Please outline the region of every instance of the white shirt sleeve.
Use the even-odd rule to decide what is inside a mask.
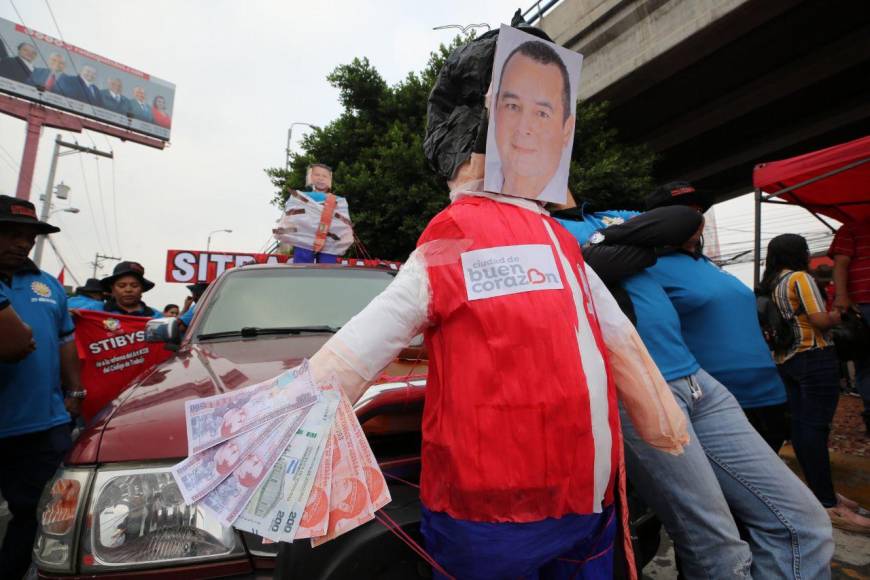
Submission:
[[[430,292],[426,264],[421,252],[415,251],[409,257],[391,284],[364,309],[340,329],[311,359],[311,367],[315,380],[322,381],[336,379],[353,402],[361,395],[366,384],[376,379],[380,373],[428,324]]]

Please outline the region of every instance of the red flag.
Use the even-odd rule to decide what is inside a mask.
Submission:
[[[63,287],[65,279],[64,276],[65,269],[63,266],[57,278],[57,279]]]
[[[82,406],[82,415],[87,422],[107,404],[119,395],[135,378],[171,356],[162,343],[150,343],[145,341],[145,326],[150,318],[121,315],[96,311],[79,310],[75,313],[76,343],[79,357],[82,361],[81,382],[89,392]]]

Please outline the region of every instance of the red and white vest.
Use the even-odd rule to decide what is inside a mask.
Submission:
[[[458,199],[431,221],[418,242],[418,247],[436,240],[464,240],[468,246],[459,260],[427,265],[430,288],[430,328],[424,333],[430,358],[423,424],[421,499],[428,508],[460,519],[494,522],[529,522],[551,517],[599,512],[613,501],[613,486],[621,445],[615,387],[607,369],[606,352],[588,288],[580,250],[574,238],[554,220],[535,211],[485,197],[471,196]]]

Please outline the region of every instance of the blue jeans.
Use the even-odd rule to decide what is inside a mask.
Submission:
[[[293,259],[294,263],[337,263],[337,256],[332,254],[324,253],[316,253],[311,250],[299,247],[294,247],[293,254]]]
[[[779,370],[786,387],[791,415],[791,438],[796,456],[810,488],[824,507],[834,507],[837,503],[832,480],[828,443],[832,422],[837,406],[839,395],[839,365],[834,347],[799,352],[780,365]]]
[[[864,408],[862,415],[869,434],[870,432],[870,352],[864,359],[855,361],[857,389],[863,400]],[[858,305],[866,321],[870,322],[870,302]]]
[[[632,484],[647,504],[655,510],[673,540],[687,578],[825,579],[830,577],[830,563],[834,549],[830,519],[812,493],[787,467],[749,423],[736,400],[727,389],[702,369],[695,374],[669,383],[676,400],[686,416],[691,440],[681,456],[673,456],[650,447],[640,439],[625,412],[621,411],[628,474]],[[746,542],[741,537],[734,519],[739,520],[745,532]]]
[[[451,575],[459,580],[503,580],[521,578],[525,580],[600,580],[613,578],[614,541],[618,539],[616,511],[612,505],[599,514],[571,515],[526,523],[491,523],[455,519],[447,514],[422,508],[421,529],[427,552]],[[444,576],[436,572],[433,577],[440,580]]]

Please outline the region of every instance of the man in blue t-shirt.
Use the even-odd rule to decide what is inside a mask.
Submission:
[[[95,278],[89,278],[84,285],[77,288],[74,295],[68,299],[68,308],[72,310],[78,309],[102,311],[105,294],[105,292],[99,280]]]
[[[17,363],[0,364],[0,492],[7,501],[12,514],[0,552],[0,568],[4,577],[21,578],[30,564],[31,551],[37,527],[36,509],[43,488],[53,475],[70,445],[70,412],[76,413],[85,394],[81,386],[73,323],[68,311],[64,289],[54,277],[40,270],[27,257],[34,244],[37,235],[58,232],[58,228],[37,219],[33,203],[7,196],[0,196],[0,293],[25,324],[31,328],[36,348]]]
[[[828,576],[833,547],[828,516],[805,486],[796,478],[750,425],[731,392],[704,370],[682,334],[680,315],[665,290],[652,273],[659,249],[699,238],[703,220],[700,214],[687,208],[662,208],[645,214],[621,212],[560,212],[553,215],[583,244],[584,259],[614,291],[623,289],[628,295],[639,335],[668,383],[687,420],[691,442],[680,457],[658,453],[640,439],[626,413],[621,410],[627,472],[636,491],[655,510],[673,539],[686,577],[727,578],[812,576]],[[749,530],[748,542],[741,537],[736,520]],[[651,259],[643,261],[644,250]]]
[[[787,408],[785,388],[758,323],[755,295],[749,287],[704,256],[699,241],[688,242],[661,256],[649,272],[663,288],[679,314],[683,338],[703,368],[732,392],[752,424],[777,453],[788,436]],[[710,202],[687,182],[672,182],[655,189],[645,200],[648,209],[672,206],[688,207],[703,213],[710,207]]]

